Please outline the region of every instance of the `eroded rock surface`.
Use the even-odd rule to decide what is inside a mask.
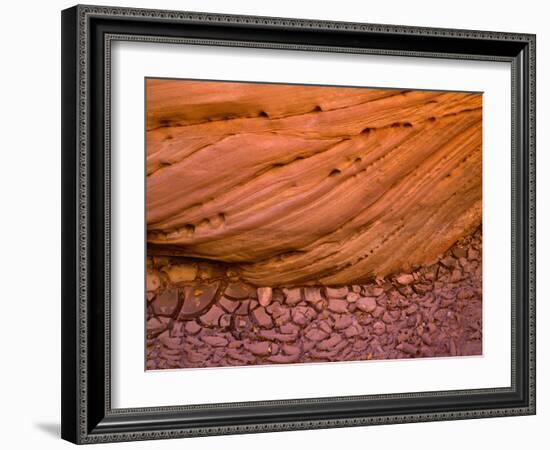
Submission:
[[[409,272],[398,272],[368,283],[336,286],[296,286],[266,290],[243,281],[219,267],[209,270],[207,265],[179,257],[148,257],[147,310],[147,368],[152,369],[294,363],[468,355],[479,355],[482,351],[481,229],[472,235],[460,240],[440,257]],[[195,279],[176,283],[168,276],[173,265],[190,264],[197,269]],[[186,307],[186,301],[194,301],[193,307]]]
[[[147,239],[151,251],[230,263],[240,280],[258,286],[338,286],[351,289],[353,284],[400,271],[406,272],[404,286],[414,286],[409,267],[429,261],[446,251],[457,240],[472,233],[481,222],[481,183],[482,95],[474,93],[327,87],[148,79],[147,84]],[[170,268],[163,272],[174,283],[185,283],[196,274],[197,266]],[[459,281],[459,272],[450,272],[450,279]]]

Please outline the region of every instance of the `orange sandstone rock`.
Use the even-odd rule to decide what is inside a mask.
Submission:
[[[401,90],[149,79],[147,85],[147,237],[149,246],[174,254],[229,263],[241,279],[256,286],[287,286],[311,284],[343,285],[399,271],[434,259],[460,238],[471,233],[481,223],[482,94],[472,93]]]

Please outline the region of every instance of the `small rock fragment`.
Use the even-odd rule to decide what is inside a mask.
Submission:
[[[195,280],[197,273],[197,266],[194,264],[177,264],[166,267],[162,269],[167,275],[171,283],[176,284]]]
[[[348,327],[352,324],[353,320],[351,316],[352,315],[342,315],[335,320],[334,327],[338,330],[340,330]]]
[[[332,332],[332,328],[331,327],[327,321],[320,321],[322,322],[318,323],[318,327],[326,333],[329,334]]]
[[[201,284],[194,286],[188,286],[184,288],[183,297],[184,295],[183,305],[180,311],[179,318],[183,319],[195,316],[200,314],[208,308],[214,300],[219,284],[220,283]]]
[[[364,312],[372,312],[376,309],[377,305],[376,300],[374,297],[361,297],[363,298],[358,299],[356,303],[358,309],[359,309]]]
[[[292,309],[291,316],[294,323],[301,326],[306,325],[314,316],[315,318],[315,313],[313,309],[309,307],[303,306],[298,306]]]
[[[296,336],[291,334],[287,334],[279,333],[273,329],[261,329],[259,332],[259,336],[264,339],[281,342],[291,342],[295,340]]]
[[[238,362],[242,364],[250,364],[254,362],[255,358],[247,353],[243,353],[236,349],[231,348],[226,352],[227,356]]]
[[[206,335],[208,336],[202,336],[201,339],[204,342],[214,347],[225,347],[228,343],[227,339],[224,338],[219,336],[210,336]]]
[[[186,333],[190,335],[194,335],[200,332],[201,328],[202,329],[200,325],[195,321],[188,321],[190,322],[186,322],[184,328]]]
[[[161,285],[161,281],[160,277],[158,273],[153,271],[147,271],[146,281],[146,285],[147,291],[154,291],[160,288]]]
[[[285,297],[285,299],[286,303],[290,305],[294,305],[302,301],[301,292],[300,288],[293,288],[289,289],[285,288],[282,290]]]
[[[300,356],[299,352],[295,354],[287,355],[280,354],[268,356],[267,361],[278,364],[287,364],[299,361]]]
[[[225,297],[222,297],[218,302],[227,312],[231,313],[235,312],[238,307],[239,309],[240,303],[239,301],[230,300]]]
[[[383,322],[388,323],[388,324],[393,323],[395,319],[392,316],[389,311],[385,311],[382,317]]]
[[[183,337],[184,335],[184,327],[186,323],[184,322],[177,321],[173,323],[172,328],[170,331],[170,335],[173,337]]]
[[[408,297],[412,295],[413,293],[411,286],[402,286],[404,287],[399,287],[398,290],[400,293],[406,297]]]
[[[415,292],[421,295],[423,295],[432,290],[433,288],[434,287],[430,284],[422,283],[418,283],[414,285],[413,288]]]
[[[198,277],[204,280],[208,280],[212,279],[223,278],[226,274],[225,268],[221,265],[209,263],[199,263]]]
[[[384,289],[380,287],[375,287],[371,289],[371,291],[372,295],[376,297],[380,296],[384,293]]]
[[[310,329],[305,335],[307,338],[313,341],[318,342],[323,340],[327,338],[329,335],[323,331],[319,329]]]
[[[462,258],[466,257],[467,253],[467,252],[466,248],[459,246],[455,246],[452,250],[452,252],[455,258]]]
[[[283,303],[285,299],[283,292],[279,289],[273,289],[272,292],[272,302],[276,302]]]
[[[342,340],[341,336],[338,334],[334,334],[328,339],[319,342],[316,346],[319,350],[328,350],[333,349],[333,347],[340,343]]]
[[[276,325],[280,327],[281,326],[287,323],[291,318],[291,314],[289,309],[285,309],[280,311],[280,314],[275,315],[274,313],[272,317],[274,318],[274,320]]]
[[[371,313],[373,317],[377,318],[381,317],[384,313],[385,311],[383,307],[381,306],[377,306],[373,312]]]
[[[458,291],[457,298],[460,299],[468,299],[473,297],[473,293],[470,289],[466,288],[462,288]]]
[[[467,258],[470,260],[474,260],[478,261],[479,259],[479,251],[478,251],[473,248],[469,248]]]
[[[450,281],[453,282],[457,282],[461,280],[462,278],[462,274],[460,270],[456,269],[452,272]]]
[[[266,356],[270,354],[271,352],[271,343],[267,341],[263,341],[261,342],[245,343],[245,348],[255,355],[260,356]]]
[[[250,302],[249,300],[246,300],[242,301],[237,303],[239,303],[239,307],[238,308],[235,312],[235,314],[240,315],[248,315],[250,307]]]
[[[396,346],[396,350],[400,350],[410,355],[417,355],[421,351],[411,344],[406,342],[403,342]]]
[[[230,327],[231,323],[231,315],[229,314],[225,314],[221,316],[219,320],[219,326],[222,328],[226,328]]]
[[[291,335],[295,334],[299,331],[299,327],[292,323],[286,323],[288,324],[281,325],[279,329],[280,329],[281,333],[285,334],[289,334]]]
[[[325,288],[326,292],[326,295],[330,298],[345,298],[348,293],[348,289],[347,285],[342,287],[337,288],[331,287],[327,287]]]
[[[449,349],[451,356],[457,356],[458,353],[456,344],[454,340],[455,339],[450,339],[449,345]]]
[[[162,317],[153,317],[147,321],[146,328],[148,337],[152,337],[156,336],[167,329],[170,323],[171,319],[166,318]]]
[[[293,355],[300,354],[301,350],[298,344],[289,344],[287,343],[282,346],[282,348],[283,352],[288,355]]]
[[[157,297],[152,304],[153,311],[158,315],[166,316],[170,316],[174,315],[177,311],[180,302],[179,299],[179,294],[177,289],[167,289]]]
[[[336,299],[330,299],[328,303],[328,309],[333,312],[340,313],[347,313],[348,311],[347,306],[347,302],[346,300]]]
[[[414,282],[414,276],[410,274],[402,274],[398,276],[397,275],[396,280],[397,282],[402,285],[408,285]]]
[[[386,326],[384,322],[378,321],[373,326],[373,330],[375,334],[380,335],[384,334],[386,330]]]
[[[431,346],[432,344],[432,340],[429,334],[425,333],[424,332],[421,336],[422,341],[428,346]]]
[[[455,267],[457,263],[456,259],[449,255],[442,259],[441,258],[441,263],[446,267],[450,269],[454,268]]]
[[[347,338],[350,338],[358,335],[362,333],[363,332],[363,328],[359,325],[358,324],[354,324],[344,330],[344,333]]]
[[[252,297],[253,290],[255,295],[255,290],[253,287],[242,282],[235,282],[237,283],[232,283],[228,285],[224,293],[226,297],[233,299],[239,300],[243,300]]]
[[[307,287],[304,289],[304,293],[305,301],[309,303],[316,303],[324,299],[322,297],[320,288],[316,287]]]
[[[273,324],[271,317],[268,315],[264,307],[263,306],[259,306],[259,307],[253,310],[252,312],[252,316],[258,325],[263,328],[272,328]]]
[[[269,305],[270,304],[272,300],[272,296],[273,292],[271,287],[261,287],[257,289],[258,300],[261,306],[265,307]]]
[[[200,321],[205,325],[211,327],[215,327],[219,326],[219,321],[220,317],[224,315],[224,311],[216,305],[213,305],[208,312],[200,316]]]

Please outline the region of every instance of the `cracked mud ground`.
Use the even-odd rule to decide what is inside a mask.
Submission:
[[[181,257],[149,257],[147,280],[147,317],[146,368],[153,369],[230,366],[412,358],[469,355],[481,355],[482,349],[481,228],[473,234],[462,239],[432,263],[362,284],[331,286],[295,286],[284,288],[257,287],[240,280],[230,267],[197,261]]]

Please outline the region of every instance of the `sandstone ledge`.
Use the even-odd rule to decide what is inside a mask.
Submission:
[[[477,93],[448,92],[169,80],[147,80],[147,241],[157,254],[178,255],[232,264],[242,280],[258,286],[318,285],[349,285],[411,268],[436,258],[459,239],[472,233],[481,223],[481,187],[482,95]]]

